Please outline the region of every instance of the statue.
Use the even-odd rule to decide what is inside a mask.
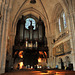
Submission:
[[[30,24],[32,27],[32,21],[30,19]]]

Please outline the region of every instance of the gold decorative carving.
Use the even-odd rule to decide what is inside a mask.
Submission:
[[[64,43],[64,51],[65,53],[71,51],[70,40],[69,40],[65,42]]]
[[[65,42],[60,44],[54,48],[53,49],[53,55],[55,56],[63,54],[65,54],[71,51],[71,49],[70,40],[69,40]]]

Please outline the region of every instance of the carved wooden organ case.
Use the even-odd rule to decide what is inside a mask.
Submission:
[[[25,59],[27,55],[25,53],[28,52],[29,54],[29,52],[33,53],[34,58],[36,54],[38,59],[39,56],[41,57],[43,56],[39,55],[39,52],[40,51],[44,52],[42,53],[46,52],[48,56],[48,53],[47,40],[45,36],[45,29],[43,21],[42,22],[41,18],[39,18],[37,24],[36,22],[36,27],[35,31],[33,28],[34,28],[32,25],[32,21],[30,21],[31,23],[28,29],[25,28],[25,20],[23,16],[19,21],[18,21],[16,34],[15,39],[15,44],[13,48],[13,56],[17,50],[19,54],[19,51],[24,51],[24,54],[25,55],[26,55],[25,57],[24,55]]]

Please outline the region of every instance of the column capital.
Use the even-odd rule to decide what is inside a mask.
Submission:
[[[2,0],[0,0],[0,5],[2,2]]]

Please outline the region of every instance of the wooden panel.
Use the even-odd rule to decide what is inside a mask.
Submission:
[[[65,42],[64,43],[64,51],[65,53],[71,51],[71,49],[70,40],[69,40]]]
[[[60,45],[56,47],[56,55],[59,55],[64,53],[64,48],[63,43],[61,44]]]
[[[69,40],[65,42],[60,44],[54,48],[56,53],[54,54],[58,56],[59,55],[69,53],[71,50],[70,40]],[[53,52],[54,52],[54,51],[53,50]]]

